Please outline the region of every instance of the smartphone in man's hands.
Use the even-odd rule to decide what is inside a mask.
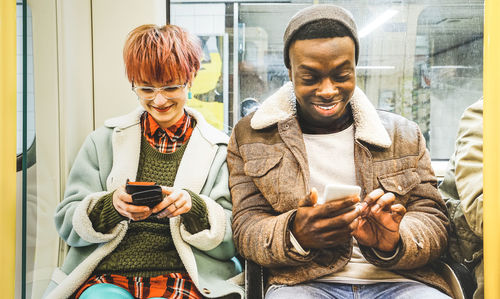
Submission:
[[[323,204],[332,201],[341,200],[347,197],[356,196],[360,196],[361,188],[355,185],[333,184],[328,184],[324,190],[323,197],[319,198],[317,204]],[[335,215],[338,215],[346,213],[355,209],[355,204],[345,208],[338,211]]]
[[[325,187],[323,197],[319,199],[318,200],[318,204],[321,200],[321,203],[325,203],[334,200],[338,200],[351,196],[360,195],[361,189],[359,186],[353,185],[331,184],[330,184]]]
[[[133,201],[131,204],[139,206],[147,206],[151,209],[161,202],[163,198],[162,193],[162,187],[153,182],[131,182],[127,180],[125,188],[126,192],[131,195]]]

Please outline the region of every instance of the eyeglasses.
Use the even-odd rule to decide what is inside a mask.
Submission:
[[[179,85],[174,85],[159,87],[157,88],[149,86],[135,86],[132,82],[132,90],[136,93],[138,97],[144,100],[151,100],[155,99],[158,93],[160,93],[167,99],[173,99],[178,98],[182,96],[182,92],[188,83],[186,83]]]

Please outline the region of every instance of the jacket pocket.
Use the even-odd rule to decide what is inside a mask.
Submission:
[[[377,176],[380,184],[385,191],[391,192],[402,196],[406,195],[406,194],[420,183],[420,178],[415,169],[407,169],[394,173]]]
[[[282,159],[283,155],[274,155],[246,161],[244,167],[244,171],[246,175],[251,177],[258,188],[266,199],[273,205],[277,203],[279,196],[279,165]]]
[[[283,155],[275,155],[277,156],[272,156],[258,159],[250,160],[245,163],[244,168],[245,174],[252,177],[261,177],[266,174],[281,161]]]

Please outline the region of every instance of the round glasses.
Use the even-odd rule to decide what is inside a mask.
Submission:
[[[156,88],[151,86],[134,86],[132,83],[132,89],[137,95],[140,99],[147,100],[154,100],[159,92],[164,98],[169,99],[174,99],[182,97],[183,91],[187,84],[185,83],[180,85],[172,85],[160,87]]]

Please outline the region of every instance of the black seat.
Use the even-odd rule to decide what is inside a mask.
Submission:
[[[471,299],[476,286],[472,274],[464,265],[458,263],[441,261],[436,264],[435,270],[445,279],[452,289],[454,298],[457,299]],[[245,281],[246,299],[263,299],[266,291],[266,272],[264,268],[254,262],[249,260],[245,260]]]

